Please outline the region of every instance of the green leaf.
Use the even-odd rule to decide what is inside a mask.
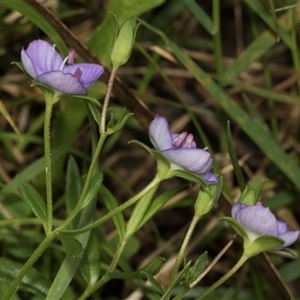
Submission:
[[[103,174],[98,172],[94,174],[91,180],[87,194],[81,205],[81,209],[83,208],[91,202],[97,195],[102,184],[103,176]]]
[[[93,117],[93,118],[100,127],[101,121],[101,114],[99,109],[94,106],[94,105],[89,102],[87,102],[88,109],[89,109]]]
[[[59,234],[58,236],[61,241],[64,248],[68,256],[74,258],[78,256],[82,253],[82,246],[80,242],[75,238],[74,237],[69,235]]]
[[[71,156],[68,161],[67,167],[66,182],[66,186],[65,190],[66,194],[65,198],[66,204],[67,215],[69,215],[76,205],[78,200],[79,200],[82,189],[82,179],[76,162],[74,158]],[[72,221],[69,226],[70,229],[74,229],[78,227],[77,226],[79,222],[80,215],[77,215]]]
[[[152,260],[146,265],[142,268],[139,270],[146,273],[152,275],[150,276],[155,276],[160,270],[165,261],[165,258],[161,257],[157,257]]]
[[[79,266],[79,271],[88,285],[93,285],[99,278],[101,270],[101,264],[100,251],[98,241],[96,236],[94,232],[92,230],[90,236],[88,243],[86,247],[85,252],[80,265]]]
[[[63,96],[67,97],[71,99],[73,98],[76,99],[84,100],[88,101],[88,103],[98,108],[102,107],[101,106],[98,100],[95,98],[84,95],[65,94]]]
[[[100,194],[105,206],[106,206],[107,210],[110,211],[114,210],[115,208],[119,206],[119,204],[115,198],[109,190],[103,185],[102,185],[100,189]],[[123,237],[125,233],[126,225],[122,212],[120,212],[112,217],[112,219],[117,229],[118,233],[120,237]]]
[[[127,121],[129,117],[130,117],[134,114],[132,113],[128,113],[123,116],[123,113],[122,115],[116,124],[111,123],[111,121],[108,123],[107,128],[108,133],[111,134],[122,129]],[[111,119],[112,121],[112,118]]]
[[[207,14],[195,0],[184,0],[184,2],[196,19],[205,29],[209,34],[211,34],[213,29],[213,24],[211,19]]]
[[[87,43],[92,52],[96,54],[104,64],[106,66],[110,66],[110,56],[114,34],[114,20],[108,12],[99,27],[94,30]],[[166,0],[154,0],[140,1],[137,6],[137,1],[128,0],[124,0],[114,1],[110,0],[107,7],[107,11],[117,16],[120,24],[124,23],[126,19],[133,15],[139,15],[150,10],[155,7],[161,5]]]
[[[156,212],[158,212],[161,207],[163,207],[166,202],[184,188],[184,186],[178,186],[164,192],[152,201],[149,206],[139,226],[140,229]]]
[[[19,188],[23,197],[28,203],[36,216],[38,218],[42,221],[43,224],[45,224],[47,218],[46,215],[46,205],[39,193],[36,190],[33,186],[20,176],[18,174],[17,177]]]
[[[227,121],[227,140],[228,150],[233,167],[235,175],[239,185],[241,191],[244,190],[245,186],[246,186],[243,174],[237,158],[236,153],[233,146],[232,141],[231,131],[230,127],[230,123],[231,122]]]
[[[219,219],[225,220],[229,223],[236,233],[242,237],[245,242],[245,240],[249,241],[248,235],[247,234],[245,230],[240,223],[239,223],[232,218],[230,217],[222,217]]]
[[[188,284],[192,283],[194,281],[200,276],[205,269],[207,264],[208,257],[206,251],[205,253],[201,254],[199,258],[197,259],[195,263],[190,269],[188,281]]]
[[[179,169],[173,169],[171,172],[174,178],[176,176],[187,180],[191,182],[198,183],[200,183],[205,186],[209,186],[208,185],[206,182],[206,181],[196,174],[187,170]]]
[[[226,70],[224,74],[224,78],[226,79],[226,84],[230,83],[244,71],[248,69],[252,63],[256,61],[272,47],[276,43],[276,39],[274,35],[268,31],[266,31],[257,38],[243,51],[239,55],[237,59],[235,59],[234,63],[229,66]]]
[[[253,257],[261,252],[270,250],[275,249],[280,247],[284,244],[283,240],[277,237],[273,236],[266,236],[266,235],[260,237],[256,239],[251,243],[245,242],[244,246],[244,250],[245,254],[249,257]]]
[[[154,288],[162,295],[163,295],[163,291],[164,292],[162,288],[158,282],[152,275],[147,273],[148,272],[142,271],[141,272],[147,279]]]
[[[39,272],[35,268],[31,268],[25,275],[22,280],[19,286],[19,289],[25,291],[32,293],[43,298],[45,298],[48,292],[50,286],[50,282]],[[1,257],[0,260],[0,282],[5,282],[11,284],[16,277],[20,272],[23,267],[23,264],[18,263],[8,259]]]

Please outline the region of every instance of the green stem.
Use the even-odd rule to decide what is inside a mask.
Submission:
[[[158,174],[156,176],[148,186],[134,197],[117,208],[123,207],[122,210],[131,205],[138,200],[141,199],[135,208],[127,225],[126,233],[121,239],[112,261],[108,269],[99,281],[92,285],[87,287],[86,289],[79,299],[80,300],[85,299],[102,286],[108,281],[110,280],[111,276],[110,276],[116,267],[126,245],[128,240],[134,233],[138,229],[142,219],[149,205],[154,193],[155,193],[159,184],[162,180]],[[97,226],[103,222],[99,223],[100,220],[109,215],[108,213],[107,215],[97,221]],[[111,213],[117,210],[118,209],[114,209]],[[123,206],[126,204],[126,207]]]
[[[74,230],[63,230],[62,233],[69,235],[75,235],[83,233],[93,229],[100,225],[108,220],[116,214],[124,210],[132,205],[136,202],[145,194],[162,181],[168,178],[160,178],[160,176],[156,176],[145,188],[133,197],[126,202],[122,204],[99,219],[93,223],[87,226],[80,229]],[[64,228],[60,227],[59,229],[60,231]]]
[[[23,277],[29,270],[47,248],[51,242],[56,236],[57,235],[56,231],[52,231],[42,242],[27,261],[23,266],[21,270],[10,286],[4,298],[4,300],[9,300],[13,295]]]
[[[46,101],[45,117],[44,124],[44,146],[45,168],[45,172],[46,190],[46,194],[47,214],[47,218],[45,226],[45,230],[47,235],[52,231],[52,217],[53,213],[52,208],[52,188],[51,155],[51,147],[50,134],[51,116],[54,103],[51,101]]]
[[[222,82],[223,76],[223,70],[222,51],[222,47],[220,29],[220,1],[218,0],[213,0],[213,27],[212,32],[213,38],[214,52],[216,67],[216,71],[218,79]]]
[[[101,118],[101,122],[100,131],[101,134],[105,133],[106,129],[106,118],[108,107],[109,102],[112,89],[117,69],[118,68],[114,67],[113,66],[107,87],[107,90],[106,95],[104,101]]]
[[[176,278],[180,265],[183,259],[186,252],[186,249],[191,238],[195,228],[200,218],[199,216],[194,215],[186,235],[182,244],[179,252],[176,259],[170,278],[169,284],[168,287],[170,287],[173,283]],[[169,299],[169,295],[168,297],[165,299]]]
[[[290,10],[292,23],[291,38],[291,49],[294,66],[296,71],[300,72],[300,64],[298,48],[297,41],[298,38],[297,33],[297,27],[296,12],[296,8],[294,7]],[[298,95],[300,92],[300,80],[297,80]]]
[[[111,273],[113,272],[117,265],[123,251],[126,245],[128,240],[127,238],[123,238],[120,242],[118,246],[117,250],[109,267],[105,274],[103,275],[101,279],[92,285],[88,286],[84,292],[80,297],[78,300],[82,300],[86,299],[93,293],[106,283],[108,281],[111,279]]]
[[[97,144],[95,150],[86,178],[83,189],[81,193],[80,197],[76,205],[62,225],[56,230],[61,231],[69,225],[72,220],[73,220],[82,208],[82,202],[84,201],[89,189],[91,180],[98,162],[98,158],[102,149],[104,143],[107,136],[109,136],[105,133],[101,135]]]
[[[203,299],[214,290],[217,288],[233,275],[233,274],[237,272],[240,267],[248,260],[249,256],[248,256],[243,253],[242,257],[239,260],[233,268],[227,273],[217,281],[211,286],[199,297],[195,300],[201,300]]]
[[[16,219],[11,219],[1,220],[0,223],[0,228],[3,227],[5,227],[13,225],[41,225],[42,223],[43,222],[39,219],[35,218],[19,218],[21,219],[14,218]],[[53,220],[53,224],[57,226],[61,225],[62,222],[63,221],[55,219],[57,220]]]
[[[172,299],[174,300],[181,300],[186,293],[187,295],[187,293],[190,289],[188,287],[184,287],[186,288],[183,288],[179,294],[177,294],[175,298]]]

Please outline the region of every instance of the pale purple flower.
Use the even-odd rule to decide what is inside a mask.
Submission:
[[[278,249],[284,248],[294,243],[297,239],[299,234],[299,230],[294,231],[290,231],[287,226],[287,223],[282,221],[278,221],[274,215],[269,208],[263,206],[259,200],[255,205],[249,206],[243,203],[236,203],[233,207],[231,212],[232,218],[242,225],[247,234],[250,241],[252,242],[256,239],[262,236],[268,235],[278,237],[286,242]]]
[[[86,88],[93,84],[102,74],[104,72],[104,68],[100,64],[84,63],[73,64],[75,53],[73,49],[63,61],[60,55],[55,49],[55,45],[52,45],[45,41],[41,40],[34,40],[29,45],[25,51],[24,47],[21,52],[21,60],[23,67],[28,74],[30,76],[37,81],[47,85],[60,92],[66,94],[86,94]],[[69,65],[65,65],[67,61]]]
[[[195,142],[194,143],[193,135],[186,132],[179,134],[173,134],[170,132],[169,125],[166,119],[157,115],[155,118],[150,124],[149,129],[149,136],[151,141],[155,148],[159,151],[168,159],[171,164],[172,169],[178,169],[187,170],[196,174],[202,178],[208,183],[217,183],[217,179],[215,175],[210,172],[212,165],[212,159],[210,153],[202,149],[198,149]]]

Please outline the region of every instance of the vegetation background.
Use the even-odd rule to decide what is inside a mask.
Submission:
[[[230,203],[238,200],[242,183],[236,179],[228,152],[227,120],[230,121],[233,147],[242,169],[245,182],[250,182],[255,178],[268,179],[263,189],[263,204],[270,207],[278,218],[288,223],[291,230],[299,229],[300,207],[299,203],[300,175],[299,161],[300,83],[299,31],[300,11],[299,1],[293,0],[219,0],[79,1],[0,1],[0,188],[0,295],[4,294],[10,281],[41,241],[43,236],[41,226],[33,220],[30,208],[21,198],[18,192],[15,175],[19,174],[32,182],[40,193],[44,194],[45,184],[42,162],[44,103],[38,88],[30,87],[30,79],[10,62],[20,61],[20,50],[35,39],[45,39],[55,44],[64,57],[68,49],[75,48],[78,61],[94,62],[97,57],[108,71],[90,90],[88,94],[102,101],[105,92],[110,68],[109,53],[112,41],[113,19],[109,13],[114,13],[121,24],[132,15],[139,16],[141,24],[137,34],[136,43],[129,62],[118,71],[110,109],[118,118],[125,107],[134,113],[123,130],[111,138],[101,154],[100,170],[104,173],[104,183],[113,193],[118,202],[122,203],[151,180],[156,170],[155,160],[142,149],[127,142],[135,138],[151,146],[147,133],[148,125],[156,112],[168,119],[174,132],[188,131],[194,134],[198,147],[208,147],[213,154],[215,171],[224,176],[223,193],[214,210],[199,223],[188,250],[188,260],[194,261],[206,250],[210,262],[233,236],[233,230],[218,217],[230,214]],[[126,249],[125,261],[134,271],[155,257],[162,256],[167,262],[157,278],[162,287],[166,285],[174,257],[177,253],[193,213],[193,206],[197,189],[188,186],[166,204],[133,238]],[[294,245],[296,258],[275,254],[262,254],[251,260],[208,299],[289,299],[291,293],[300,300],[300,277],[299,242]],[[64,195],[66,163],[70,155],[74,156],[84,175],[90,160],[92,132],[88,124],[85,105],[82,101],[63,99],[55,108],[52,127],[53,173],[55,204],[55,215],[57,222],[65,216]],[[240,238],[236,238],[234,243],[195,289],[185,297],[192,300],[231,268],[239,257],[242,249]],[[136,296],[138,286],[133,282],[117,279],[109,282],[93,299],[147,299],[151,297],[144,290]],[[53,281],[66,253],[58,242],[52,244],[35,266],[49,282]],[[109,221],[95,231],[102,265],[108,263],[116,245],[116,232],[113,222]],[[33,299],[31,292],[41,299],[49,288],[46,283],[41,289],[32,278],[24,284],[16,299]],[[79,270],[65,291],[62,299],[75,299],[83,292],[85,283]],[[100,217],[107,208],[99,197],[95,217]],[[161,190],[170,189],[182,181],[175,179],[163,183]],[[274,272],[273,264],[280,273]],[[131,215],[129,209],[124,216]]]

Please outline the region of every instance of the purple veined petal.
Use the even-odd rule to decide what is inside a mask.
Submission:
[[[283,249],[281,248],[287,247],[292,244],[296,241],[299,235],[299,230],[295,230],[297,231],[290,231],[278,236],[280,238],[284,240],[285,242],[283,246],[277,249]]]
[[[218,181],[217,177],[212,173],[210,172],[209,172],[202,174],[197,174],[202,178],[208,183],[211,184],[216,184]]]
[[[233,205],[231,212],[231,214],[232,218],[236,219],[237,212],[238,214],[242,208],[243,209],[249,206],[243,203],[238,202],[239,203],[235,203],[237,204]]]
[[[80,83],[79,82],[76,77],[70,74],[66,74],[61,71],[54,71],[52,72],[46,73],[39,75],[36,79],[41,82],[65,94],[86,94],[86,90],[84,86]]]
[[[278,232],[279,235],[283,234],[289,231],[288,227],[286,222],[280,221],[277,220],[277,224]]]
[[[149,136],[152,143],[155,148],[160,151],[173,148],[172,141],[172,136],[169,127],[169,125],[166,119],[157,115],[156,115],[155,119],[150,123],[149,128]]]
[[[98,64],[84,63],[77,63],[79,64],[75,64],[69,65],[64,67],[63,71],[64,73],[68,73],[75,74],[76,69],[80,68],[79,69],[83,72],[79,80],[80,83],[86,88],[93,84],[103,73],[104,71],[104,67]]]
[[[167,157],[170,161],[183,167],[184,168],[201,176],[201,174],[204,175],[204,173],[209,172],[212,166],[212,160],[211,156],[207,151],[200,149],[182,148],[178,149],[174,148],[175,149],[169,149],[161,152],[163,155]]]
[[[180,134],[178,133],[171,133],[172,141],[173,141],[177,138],[178,138]]]
[[[236,215],[236,219],[244,228],[256,233],[260,235],[269,235],[278,236],[277,221],[274,215],[269,209],[262,206],[253,205],[255,206],[251,206],[241,209]]]
[[[45,41],[41,40],[34,40],[34,41],[30,43],[26,50],[25,50],[27,54],[31,59],[34,66],[37,72],[37,75],[52,71],[59,70],[62,66],[63,61],[60,55],[55,49],[54,45],[52,45]]]
[[[28,55],[24,49],[21,52],[21,61],[24,69],[27,73],[28,75],[34,79],[38,76],[36,75],[38,75],[34,65],[31,59]]]

